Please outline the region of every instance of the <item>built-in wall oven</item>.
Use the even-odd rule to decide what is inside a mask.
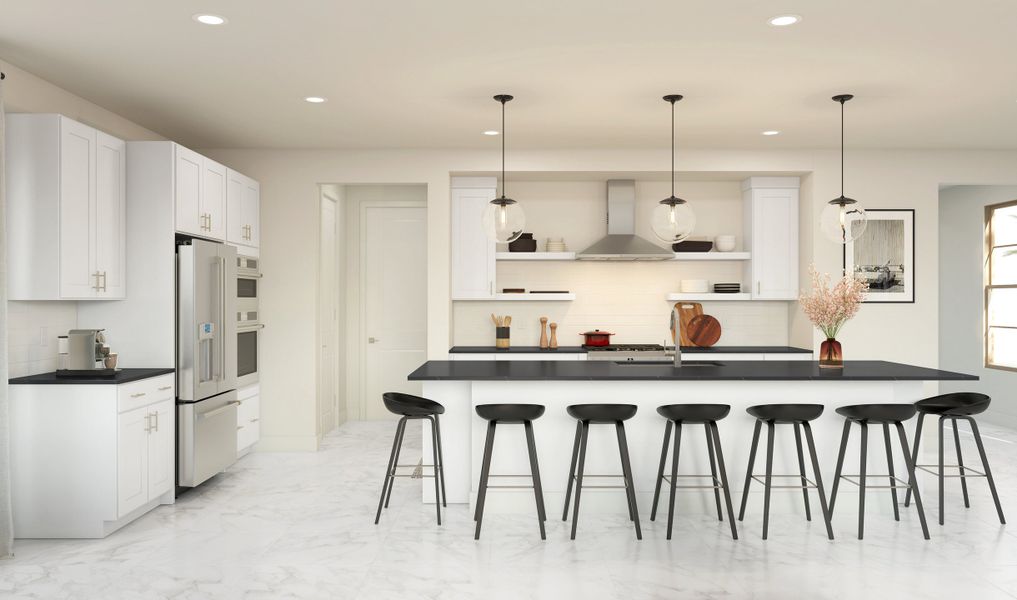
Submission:
[[[258,382],[260,357],[261,333],[264,326],[261,322],[259,306],[259,293],[261,282],[260,262],[258,258],[247,256],[237,255],[236,337],[237,359],[237,380],[239,388]]]

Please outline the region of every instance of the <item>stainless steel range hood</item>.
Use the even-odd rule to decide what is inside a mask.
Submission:
[[[607,184],[608,224],[608,235],[575,256],[577,260],[622,261],[657,261],[673,259],[673,253],[649,241],[635,235],[635,180],[609,180]]]

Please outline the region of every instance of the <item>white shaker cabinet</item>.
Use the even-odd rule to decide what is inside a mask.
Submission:
[[[799,210],[799,177],[752,177],[745,181],[742,186],[744,207],[745,237],[746,246],[750,251],[748,282],[753,300],[796,300],[799,293],[799,236],[798,232]]]
[[[452,300],[493,299],[495,295],[496,261],[496,244],[485,235],[482,227],[482,214],[496,194],[496,179],[492,177],[464,177],[451,179],[451,202]]]
[[[131,410],[118,415],[117,484],[118,495],[117,518],[123,517],[152,500],[172,490],[174,483],[174,400],[168,399],[151,405]]]
[[[236,245],[256,248],[260,247],[260,187],[258,182],[232,169],[227,169],[227,213],[226,217],[227,227],[227,241]]]
[[[226,240],[226,209],[227,169],[222,165],[178,144],[170,142],[162,142],[173,146],[174,158],[174,167],[176,231],[213,240]]]
[[[237,399],[240,404],[237,408],[237,446],[238,456],[248,453],[260,439],[260,387],[258,383],[238,389]]]
[[[125,297],[126,201],[126,146],[124,141],[57,114],[9,114],[7,118],[6,141],[6,176],[9,262],[8,267],[8,292],[10,300],[66,300],[119,299]]]

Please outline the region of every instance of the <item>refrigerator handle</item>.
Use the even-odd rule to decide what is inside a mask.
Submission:
[[[227,288],[227,263],[225,257],[219,256],[218,258],[220,274],[219,289],[219,299],[220,337],[220,362],[219,377],[220,381],[226,381],[226,346],[227,342],[226,337],[227,333],[226,322]]]

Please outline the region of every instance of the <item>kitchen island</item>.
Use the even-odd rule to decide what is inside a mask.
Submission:
[[[925,382],[978,379],[970,375],[883,361],[847,361],[843,369],[822,369],[813,361],[686,361],[680,369],[668,363],[593,361],[428,361],[407,377],[423,383],[423,395],[446,406],[441,421],[447,500],[451,503],[474,503],[487,424],[474,411],[475,405],[491,403],[533,403],[547,406],[545,415],[533,423],[546,503],[552,516],[563,502],[576,423],[564,410],[571,403],[625,403],[639,406],[638,415],[625,423],[639,508],[646,517],[654,488],[665,422],[656,412],[656,406],[675,403],[720,403],[732,405],[731,414],[718,424],[732,492],[741,493],[754,421],[744,410],[750,405],[770,403],[820,403],[828,408],[813,425],[824,482],[831,486],[843,420],[833,411],[838,406],[863,403],[912,403],[926,396]],[[505,427],[498,430],[492,461],[492,473],[514,475],[530,473],[522,427]],[[613,427],[591,427],[586,474],[620,474],[617,443]],[[710,473],[703,426],[688,426],[683,433],[679,474]],[[776,432],[774,474],[798,474],[793,429],[780,426]],[[531,489],[491,489],[485,510],[532,511]],[[623,513],[627,508],[620,489],[584,488],[584,507]],[[680,511],[706,512],[713,509],[713,495],[699,490],[685,490],[679,503]],[[773,510],[803,512],[800,490],[775,490]],[[868,473],[886,473],[885,453],[879,435],[872,436]],[[849,441],[845,473],[857,472],[858,434]],[[499,479],[499,485],[529,485],[529,476]],[[434,487],[426,483],[422,489],[424,502],[434,502]],[[424,457],[431,457],[430,435],[424,435]],[[896,445],[898,476],[903,472],[903,460]],[[845,490],[844,500],[851,504],[854,490]],[[756,473],[762,472],[763,460],[757,456]],[[596,481],[613,486],[618,479]],[[890,511],[890,500],[877,504]]]

